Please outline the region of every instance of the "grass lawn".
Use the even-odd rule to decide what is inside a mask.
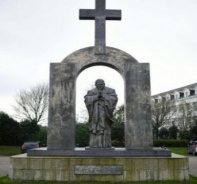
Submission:
[[[20,147],[10,146],[0,146],[0,156],[8,156],[17,155],[21,153],[21,148]]]
[[[67,184],[116,184],[113,182],[63,182],[47,181],[11,181],[7,176],[5,177],[0,178],[0,184],[64,184],[62,183]],[[121,183],[124,184],[142,184],[197,184],[197,177],[191,176],[190,174],[190,178],[189,181],[158,181],[154,181],[138,182],[117,182],[117,184]]]
[[[189,156],[188,151],[187,153],[187,148],[185,147],[172,147],[168,149],[173,153],[180,154],[180,155]]]

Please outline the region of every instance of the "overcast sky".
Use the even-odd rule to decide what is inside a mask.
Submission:
[[[94,45],[94,21],[79,20],[79,9],[91,9],[95,8],[95,0],[0,0],[0,110],[12,115],[13,113],[11,105],[14,104],[13,97],[16,92],[34,85],[41,82],[48,82],[49,78],[49,63],[61,62],[66,56],[79,49]],[[122,9],[122,21],[107,21],[107,46],[115,47],[129,53],[141,63],[150,63],[151,73],[151,91],[152,95],[169,90],[191,84],[197,82],[197,4],[197,0],[107,0],[107,9]],[[109,68],[96,67],[92,67],[81,73],[78,79],[77,92],[77,115],[86,108],[83,104],[83,97],[88,89],[94,82],[96,78],[104,78],[109,86],[115,88],[119,97],[119,105],[124,103],[123,96],[123,81],[119,74]]]

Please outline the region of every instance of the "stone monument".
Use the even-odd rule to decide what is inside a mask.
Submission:
[[[188,158],[179,156],[175,159],[168,150],[153,148],[153,141],[151,117],[150,78],[150,69],[148,63],[140,63],[130,55],[118,49],[110,47],[106,47],[105,28],[105,20],[121,20],[121,10],[105,10],[105,0],[96,0],[96,10],[80,10],[80,19],[95,20],[95,46],[81,49],[71,54],[60,63],[51,63],[50,68],[50,84],[49,107],[48,127],[47,148],[34,149],[28,151],[27,155],[22,155],[11,157],[10,172],[9,176],[13,179],[28,180],[47,180],[70,181],[132,181],[155,180],[187,180],[189,176],[188,171]],[[114,69],[120,73],[124,79],[125,91],[125,148],[119,148],[111,149],[110,126],[113,122],[111,118],[117,99],[115,91],[104,86],[104,81],[100,80],[96,81],[96,89],[90,90],[85,97],[85,101],[90,117],[90,148],[76,148],[75,143],[75,122],[76,80],[79,74],[84,70],[90,67],[99,65],[103,65]],[[95,107],[91,104],[95,97],[97,101],[96,110],[91,110]],[[99,110],[100,121],[95,121],[95,113]],[[106,104],[106,109],[103,108]]]
[[[97,65],[103,65],[117,70],[123,77],[125,81],[125,144],[126,150],[140,150],[144,150],[143,154],[133,151],[133,155],[145,156],[147,151],[154,157],[156,151],[152,151],[153,144],[151,116],[150,89],[150,78],[149,63],[140,63],[127,53],[114,48],[106,47],[105,28],[105,24],[106,20],[121,20],[121,10],[106,10],[106,4],[105,0],[96,0],[96,10],[80,10],[80,19],[85,20],[95,20],[95,47],[86,48],[75,52],[63,60],[62,63],[51,63],[50,86],[50,101],[49,114],[48,137],[48,152],[52,152],[54,150],[74,150],[75,146],[75,87],[76,86],[75,82],[78,75],[84,70],[89,67]]]

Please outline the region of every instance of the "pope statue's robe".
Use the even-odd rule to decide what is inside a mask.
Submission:
[[[113,112],[116,106],[118,99],[115,90],[107,87],[106,87],[102,90],[98,90],[97,88],[90,90],[84,98],[85,98],[85,103],[88,111],[89,117],[89,130],[90,134],[89,147],[103,147],[110,148],[111,146],[111,126],[113,123]],[[103,97],[102,98],[98,98],[99,94]]]

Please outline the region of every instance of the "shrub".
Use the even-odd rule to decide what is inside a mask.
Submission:
[[[88,124],[86,123],[77,123],[76,126],[76,135],[75,133],[76,145],[78,147],[84,147],[88,146],[89,142],[89,131]]]
[[[178,140],[173,139],[169,140],[154,140],[153,143],[154,147],[163,147],[161,146],[170,147],[187,147],[187,146],[189,142],[188,140]]]
[[[124,141],[122,141],[112,140],[112,146],[115,147],[125,147],[125,145]]]

